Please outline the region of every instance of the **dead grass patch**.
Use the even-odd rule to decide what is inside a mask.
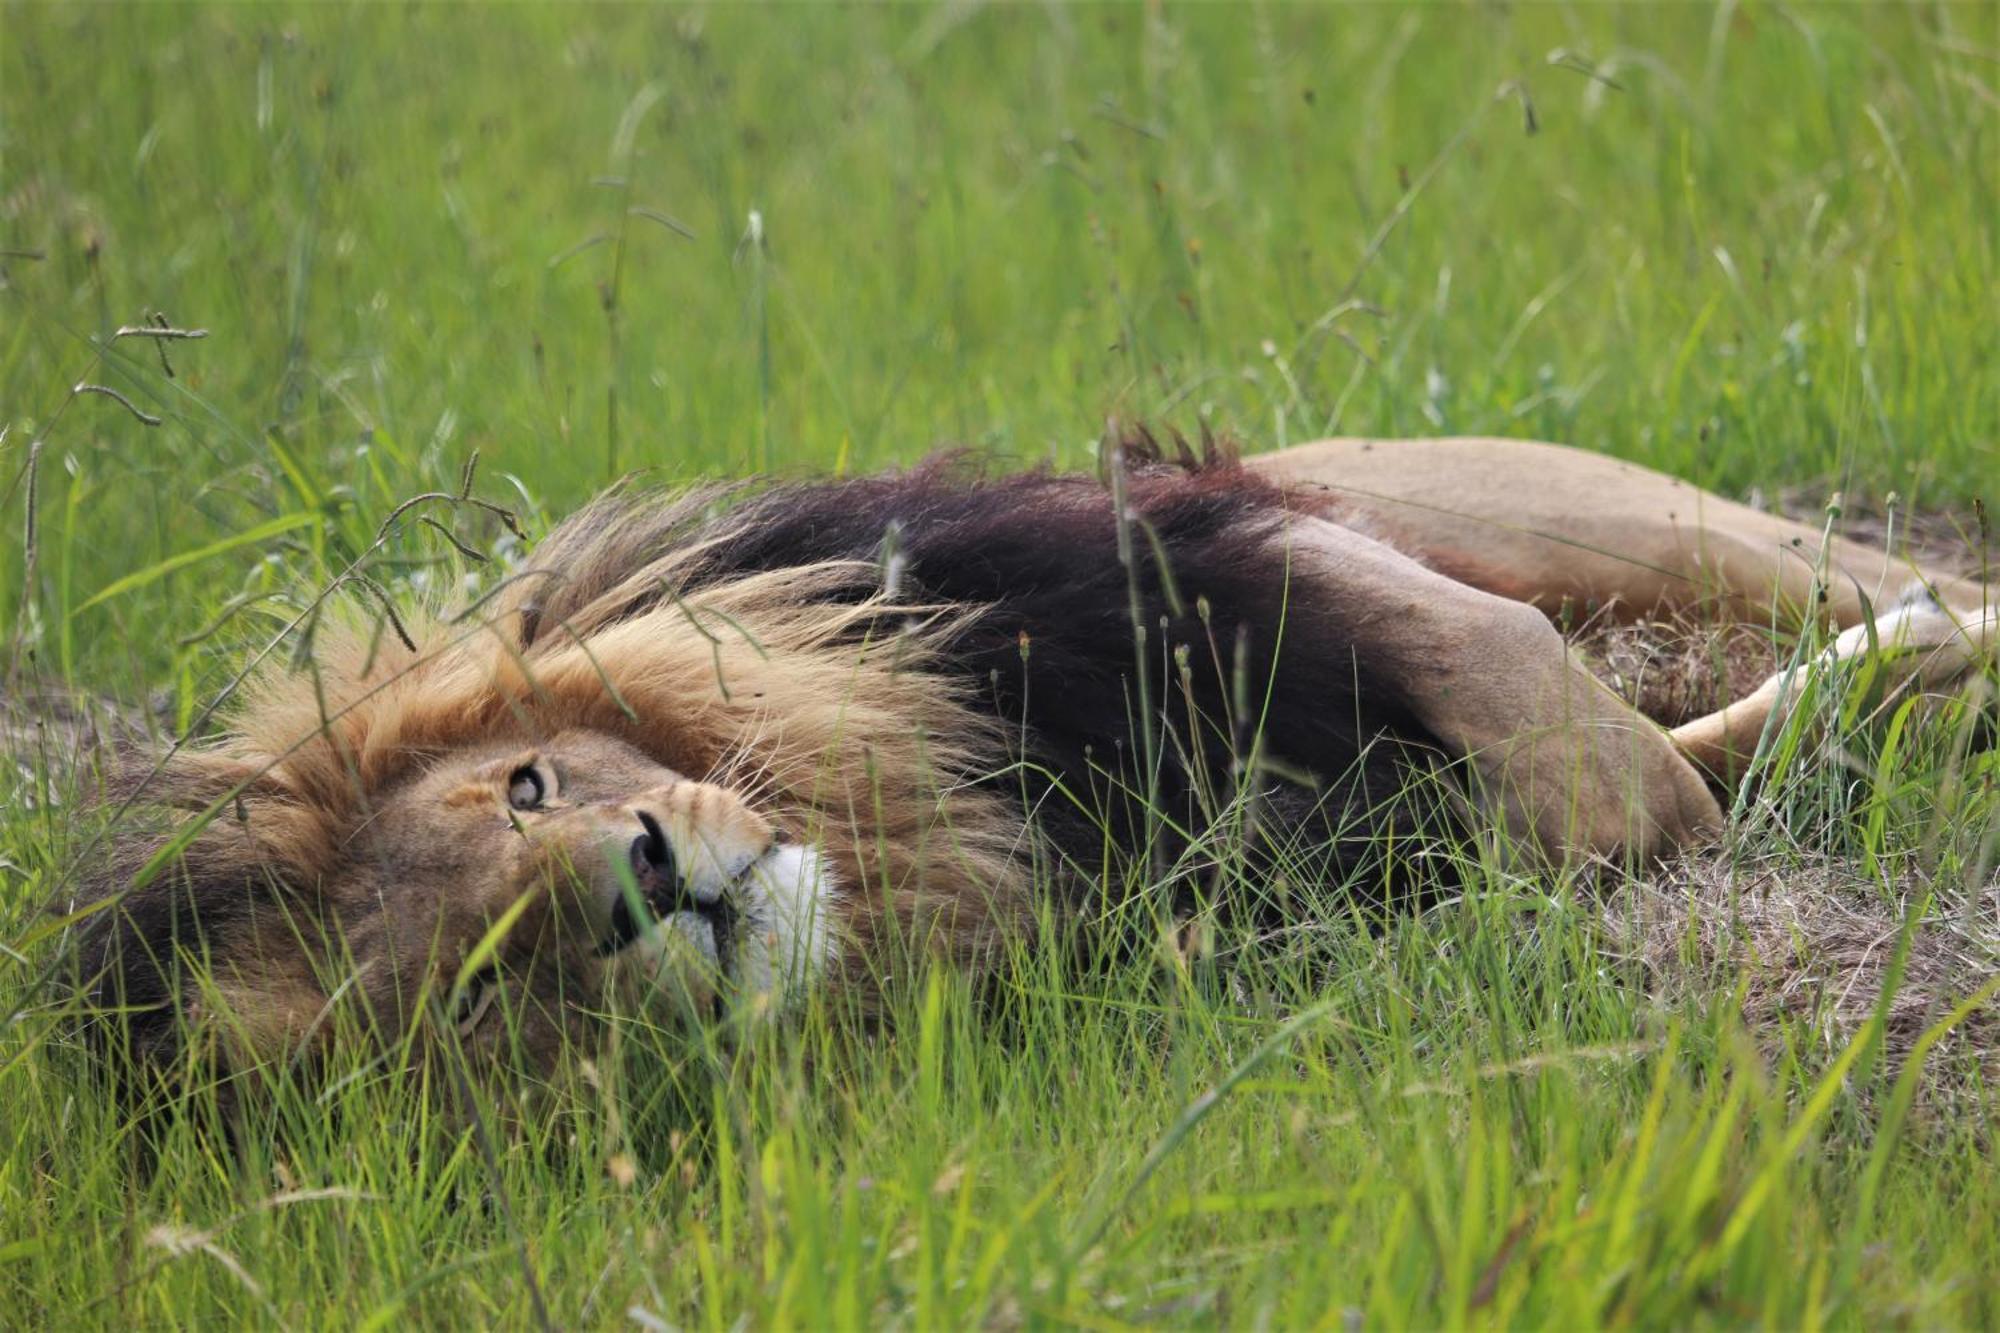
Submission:
[[[1745,1025],[1769,1046],[1785,1033],[1808,1034],[1827,1054],[1840,1050],[1862,1029],[1878,1003],[1907,913],[1920,909],[1903,978],[1889,1006],[1885,1037],[1892,1070],[1900,1065],[1923,1032],[2000,970],[2000,878],[1969,894],[1929,884],[1912,871],[1890,881],[1869,878],[1853,863],[1796,851],[1753,857],[1716,852],[1684,857],[1645,879],[1628,881],[1604,901],[1605,924],[1616,949],[1640,963],[1659,999],[1669,1005],[1684,1005],[1741,983]],[[1932,1090],[1969,1073],[1991,1086],[2000,1080],[2000,1004],[1988,1003],[1969,1016],[1930,1055]]]

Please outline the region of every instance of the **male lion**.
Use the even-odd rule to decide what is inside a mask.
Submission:
[[[1716,834],[1718,799],[1790,696],[1792,676],[1671,732],[1638,714],[1577,664],[1549,617],[1567,604],[1632,615],[1700,604],[1762,617],[1782,606],[1844,627],[1833,656],[1887,649],[1898,678],[1940,681],[1991,654],[1997,621],[1979,584],[1935,575],[1635,467],[1551,444],[1456,439],[1321,442],[1235,463],[1167,467],[1135,450],[1108,480],[1038,473],[988,479],[949,461],[859,480],[602,497],[558,527],[480,616],[411,624],[415,652],[364,633],[320,636],[312,670],[256,677],[220,741],[175,753],[137,788],[139,799],[179,812],[93,875],[100,911],[83,952],[84,981],[109,1017],[97,1029],[144,1069],[169,1067],[188,1033],[208,1033],[231,1065],[311,1052],[341,1001],[398,1030],[442,1004],[469,1047],[514,1042],[545,1060],[622,990],[672,989],[707,1001],[825,982],[868,990],[904,940],[978,967],[1004,932],[1030,928],[1048,885],[1072,913],[1103,907],[1111,855],[1178,861],[1213,837],[1258,863],[1310,864],[1328,888],[1385,898],[1424,890],[1433,840],[1472,819],[1541,855],[1652,858]]]

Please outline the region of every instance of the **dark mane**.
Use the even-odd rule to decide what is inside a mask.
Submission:
[[[1376,864],[1382,849],[1421,831],[1433,815],[1421,793],[1439,746],[1350,651],[1360,627],[1345,622],[1340,604],[1291,568],[1283,532],[1301,500],[1223,460],[1179,466],[1140,464],[1124,478],[1130,519],[1122,536],[1110,488],[1092,477],[1035,472],[990,478],[951,456],[899,474],[777,486],[754,494],[715,518],[712,495],[580,516],[601,547],[606,524],[628,528],[631,547],[674,541],[704,544],[687,589],[736,576],[830,561],[855,562],[852,584],[819,594],[860,599],[887,589],[900,600],[980,608],[946,652],[972,688],[975,703],[1005,723],[1019,753],[994,756],[999,782],[1015,786],[1060,854],[1088,873],[1102,865],[1106,833],[1130,852],[1145,835],[1143,792],[1165,818],[1149,854],[1176,857],[1236,790],[1254,733],[1263,736],[1255,799],[1261,848],[1311,847],[1326,860],[1315,877],[1376,893],[1398,893],[1402,872]],[[1155,715],[1155,779],[1147,779],[1140,699]],[[1134,588],[1146,637],[1141,691],[1133,625]],[[544,550],[559,557],[565,539],[558,533]]]

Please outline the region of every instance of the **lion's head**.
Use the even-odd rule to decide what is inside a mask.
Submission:
[[[473,1050],[504,1043],[543,1063],[611,1008],[661,997],[703,1013],[740,996],[782,996],[816,976],[862,987],[887,935],[975,960],[1024,905],[1020,811],[970,778],[991,761],[990,734],[952,680],[926,666],[953,629],[949,613],[890,603],[873,568],[838,562],[704,580],[696,498],[599,503],[562,526],[483,614],[410,622],[414,651],[365,628],[319,635],[310,669],[254,677],[222,738],[137,767],[121,798],[166,814],[145,836],[114,826],[122,850],[88,872],[100,910],[83,953],[83,981],[102,1016],[95,1029],[157,1073],[196,1035],[232,1066],[313,1054],[342,1006],[387,1035],[449,1027]]]

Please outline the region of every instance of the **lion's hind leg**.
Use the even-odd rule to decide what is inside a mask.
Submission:
[[[1843,627],[1864,623],[1876,607],[1913,580],[1930,584],[1943,601],[1964,613],[1994,599],[1982,581],[1752,508],[1635,464],[1574,447],[1510,439],[1450,438],[1398,440],[1331,439],[1245,459],[1245,467],[1327,501],[1340,521],[1362,522],[1371,532],[1464,583],[1537,606],[1553,617],[1604,609],[1625,620],[1676,612],[1721,613],[1726,619],[1768,625],[1775,610],[1786,625],[1820,621]]]

